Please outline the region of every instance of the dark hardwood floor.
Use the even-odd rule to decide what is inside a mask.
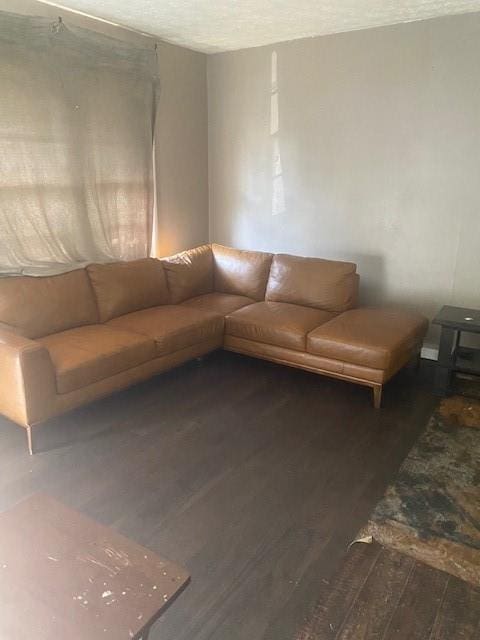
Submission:
[[[356,544],[351,549],[332,580],[325,581],[318,595],[318,603],[304,628],[296,635],[295,640],[477,640],[480,636],[480,590],[457,578],[419,562],[408,556],[376,545]]]
[[[386,386],[382,410],[374,411],[368,389],[292,369],[219,351],[200,362],[193,362],[35,429],[36,456],[27,456],[24,430],[0,418],[0,510],[40,489],[186,567],[193,577],[190,585],[152,630],[151,640],[291,640],[326,583],[342,563],[349,544],[390,481],[434,408],[428,365],[417,375],[407,369]]]

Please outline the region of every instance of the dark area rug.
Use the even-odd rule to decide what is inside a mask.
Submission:
[[[476,586],[480,586],[480,400],[459,395],[442,400],[426,428],[402,465],[397,477],[375,509],[367,525],[360,533],[360,537],[369,536],[381,544],[409,555],[433,567],[450,573]]]

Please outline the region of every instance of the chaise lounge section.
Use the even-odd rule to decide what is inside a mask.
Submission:
[[[429,323],[417,313],[358,307],[358,277],[354,263],[232,249],[215,244],[205,245],[161,260],[153,259],[90,265],[86,268],[48,277],[13,277],[0,279],[0,412],[26,429],[29,449],[33,453],[32,427],[50,418],[210,352],[221,348],[361,384],[373,388],[375,408],[380,406],[382,386],[419,351]]]

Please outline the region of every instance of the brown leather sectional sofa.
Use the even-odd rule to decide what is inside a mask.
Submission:
[[[27,430],[29,449],[32,453],[32,427],[51,417],[108,394],[221,347],[233,351],[355,382],[373,388],[375,407],[380,407],[382,385],[418,352],[428,325],[426,319],[416,313],[357,307],[358,279],[355,263],[238,250],[214,244],[202,246],[162,260],[151,259],[105,264],[93,264],[84,269],[49,277],[16,277],[0,279],[0,412]]]

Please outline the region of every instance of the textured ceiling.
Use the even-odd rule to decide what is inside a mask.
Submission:
[[[305,37],[348,31],[480,10],[480,0],[60,0],[60,2],[46,2],[79,11],[151,34],[161,39],[193,49],[209,53],[257,46]]]

